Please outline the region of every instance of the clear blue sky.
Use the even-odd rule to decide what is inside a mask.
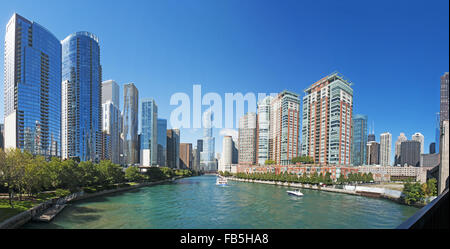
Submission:
[[[393,134],[393,144],[400,132],[405,132],[409,139],[414,132],[421,132],[425,137],[425,152],[435,136],[435,113],[439,111],[439,77],[449,70],[449,0],[417,1],[329,1],[266,0],[114,1],[35,1],[11,1],[0,3],[0,37],[4,37],[6,23],[14,12],[42,25],[61,39],[76,31],[89,31],[99,36],[104,79],[113,79],[120,83],[134,82],[139,89],[140,97],[154,97],[158,104],[160,117],[168,119],[174,107],[169,105],[170,96],[177,91],[192,94],[192,84],[202,84],[202,92],[216,92],[222,95],[226,92],[278,92],[286,89],[303,94],[303,90],[319,79],[337,70],[354,83],[354,113],[368,114],[370,124],[375,123],[375,132],[379,141],[379,134],[387,131]],[[193,142],[202,135],[200,131],[182,129],[182,142]],[[3,86],[0,92],[0,118],[3,119]],[[216,151],[221,152],[222,137],[216,137]],[[1,48],[0,62],[3,66],[3,47]],[[0,70],[0,78],[3,79],[3,70]]]

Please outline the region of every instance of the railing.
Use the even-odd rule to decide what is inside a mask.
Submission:
[[[407,220],[397,227],[397,229],[449,229],[449,205],[448,188],[445,191],[430,203],[421,209]]]

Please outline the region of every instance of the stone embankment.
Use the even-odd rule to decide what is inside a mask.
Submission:
[[[258,183],[275,185],[280,186],[300,188],[307,189],[319,190],[331,192],[348,194],[355,195],[370,197],[383,198],[402,203],[401,200],[402,193],[401,191],[382,188],[377,188],[362,186],[345,185],[340,188],[336,187],[338,186],[328,187],[320,186],[308,184],[294,183],[270,181],[243,179],[232,177],[227,177],[228,180],[238,181],[243,182]]]

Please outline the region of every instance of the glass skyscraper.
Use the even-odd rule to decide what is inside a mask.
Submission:
[[[203,118],[203,149],[201,153],[200,151],[200,166],[201,170],[208,171],[213,171],[217,169],[217,167],[214,155],[215,147],[215,139],[212,135],[213,132],[212,127],[212,123],[213,115],[211,111],[210,110],[206,112],[205,111]]]
[[[156,163],[160,166],[166,166],[167,148],[167,120],[165,119],[158,119],[157,122],[157,155],[158,153],[157,158],[158,163]]]
[[[4,144],[6,149],[11,148],[19,148],[30,152],[35,155],[54,156],[60,156],[61,138],[61,44],[55,36],[39,24],[30,21],[15,13],[10,19],[6,26],[4,64],[4,111],[5,121],[4,125],[5,133]]]
[[[138,100],[139,98],[137,89],[133,83],[129,83],[124,85],[123,92],[124,90],[124,105],[122,117],[123,122],[122,129],[122,133],[121,137],[123,146],[123,159],[122,163],[126,165],[131,165],[139,163],[139,159],[138,128]]]
[[[140,155],[141,159],[140,161],[142,165],[146,166],[157,165],[157,125],[158,109],[156,103],[154,99],[143,99],[141,107],[141,128]]]
[[[101,114],[102,110],[101,101],[102,68],[100,62],[100,49],[98,37],[91,33],[87,32],[77,32],[70,35],[61,41],[62,47],[62,120],[61,126],[62,130],[62,158],[77,158],[82,161],[97,161],[100,159],[102,132]]]
[[[102,159],[110,160],[112,162],[116,164],[120,164],[120,136],[122,123],[120,110],[119,95],[119,87],[117,83],[113,80],[109,80],[102,83],[102,129],[104,134],[102,138],[107,141],[102,141],[103,148],[102,149]]]
[[[270,115],[272,96],[267,96],[258,103],[258,116],[257,114],[258,122],[258,153],[257,164],[264,165],[266,161],[270,159],[269,154],[270,156],[270,148],[271,148],[269,143],[270,139],[270,123],[271,115]]]
[[[366,165],[366,160],[367,130],[367,123],[368,119],[366,115],[355,114],[352,119],[352,138],[351,161],[351,165],[357,166]]]

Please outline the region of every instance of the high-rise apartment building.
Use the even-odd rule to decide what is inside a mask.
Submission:
[[[158,108],[154,99],[143,99],[141,107],[141,130],[140,153],[140,161],[141,165],[146,166],[157,165],[157,144],[157,126],[158,112]]]
[[[367,125],[368,119],[366,115],[355,114],[352,119],[352,140],[351,159],[352,157],[351,164],[357,166],[365,165],[367,157],[366,153],[367,139]]]
[[[272,99],[271,103],[270,118],[269,144],[270,150],[269,158],[279,164],[284,165],[290,164],[292,159],[299,156],[300,148],[300,134],[299,136],[300,128],[300,102],[298,94],[285,90]]]
[[[405,165],[410,166],[414,166],[419,167],[420,165],[421,153],[420,154],[421,146],[421,145],[419,141],[413,140],[409,140],[401,143],[401,148],[400,165],[403,166]]]
[[[274,97],[267,96],[258,103],[257,109],[258,115],[257,114],[258,122],[258,127],[257,132],[258,132],[257,136],[258,140],[257,142],[258,146],[257,151],[258,149],[257,156],[258,154],[257,163],[260,165],[264,165],[266,161],[270,159],[270,152],[271,146],[270,141],[270,121],[271,117],[270,113],[271,109],[271,102]]]
[[[257,156],[257,147],[256,149],[257,143],[257,115],[254,112],[248,113],[240,118],[239,123],[239,164],[255,164]]]
[[[131,165],[139,163],[139,152],[138,129],[138,111],[139,95],[138,90],[133,83],[124,84],[123,90],[124,94],[124,99],[122,115],[122,132],[121,136],[123,147],[122,145],[123,152],[122,150],[123,156],[122,163],[126,165]]]
[[[418,141],[420,144],[420,153],[422,154],[426,153],[424,151],[424,136],[420,133],[416,132],[413,136],[412,134],[412,140],[414,141]]]
[[[158,119],[157,124],[157,164],[160,166],[166,166],[167,154],[167,120],[165,119]]]
[[[193,155],[192,144],[190,143],[180,143],[180,147],[179,151],[180,155],[179,157],[180,163],[180,168],[185,169],[193,169]]]
[[[401,163],[401,143],[407,141],[407,138],[404,133],[400,133],[400,135],[398,137],[396,142],[395,143],[395,149],[394,162],[394,166],[396,165],[400,165]]]
[[[167,130],[167,167],[176,169],[180,169],[180,164],[179,160],[180,154],[179,148],[180,150],[180,130],[178,129],[171,129]]]
[[[100,62],[100,51],[99,40],[94,34],[87,32],[78,32],[68,36],[62,42],[62,121],[61,125],[62,131],[62,158],[78,158],[82,161],[97,161],[100,159],[102,128],[102,107],[101,103],[102,99],[102,91],[101,87],[102,79],[102,70]]]
[[[351,132],[353,100],[353,90],[350,82],[346,80],[337,72],[323,78],[315,83],[305,90],[306,96],[303,97],[302,130],[302,155],[312,157],[317,164],[349,165],[351,156],[351,146],[352,136]]]
[[[379,160],[380,149],[380,145],[378,142],[374,141],[371,141],[367,143],[367,165],[378,165],[380,161]]]
[[[6,25],[4,49],[4,149],[17,148],[28,151],[35,155],[42,155],[48,157],[61,155],[61,43],[52,33],[42,26],[14,13]]]
[[[380,136],[380,165],[383,166],[388,166],[390,165],[390,161],[392,142],[392,135],[388,132],[384,133],[383,132]]]
[[[120,110],[119,93],[120,89],[117,83],[113,80],[109,80],[102,83],[102,130],[104,134],[102,138],[102,151],[103,159],[111,160],[111,162],[116,164],[120,164],[120,156],[121,152],[120,147],[120,138],[122,123]]]

